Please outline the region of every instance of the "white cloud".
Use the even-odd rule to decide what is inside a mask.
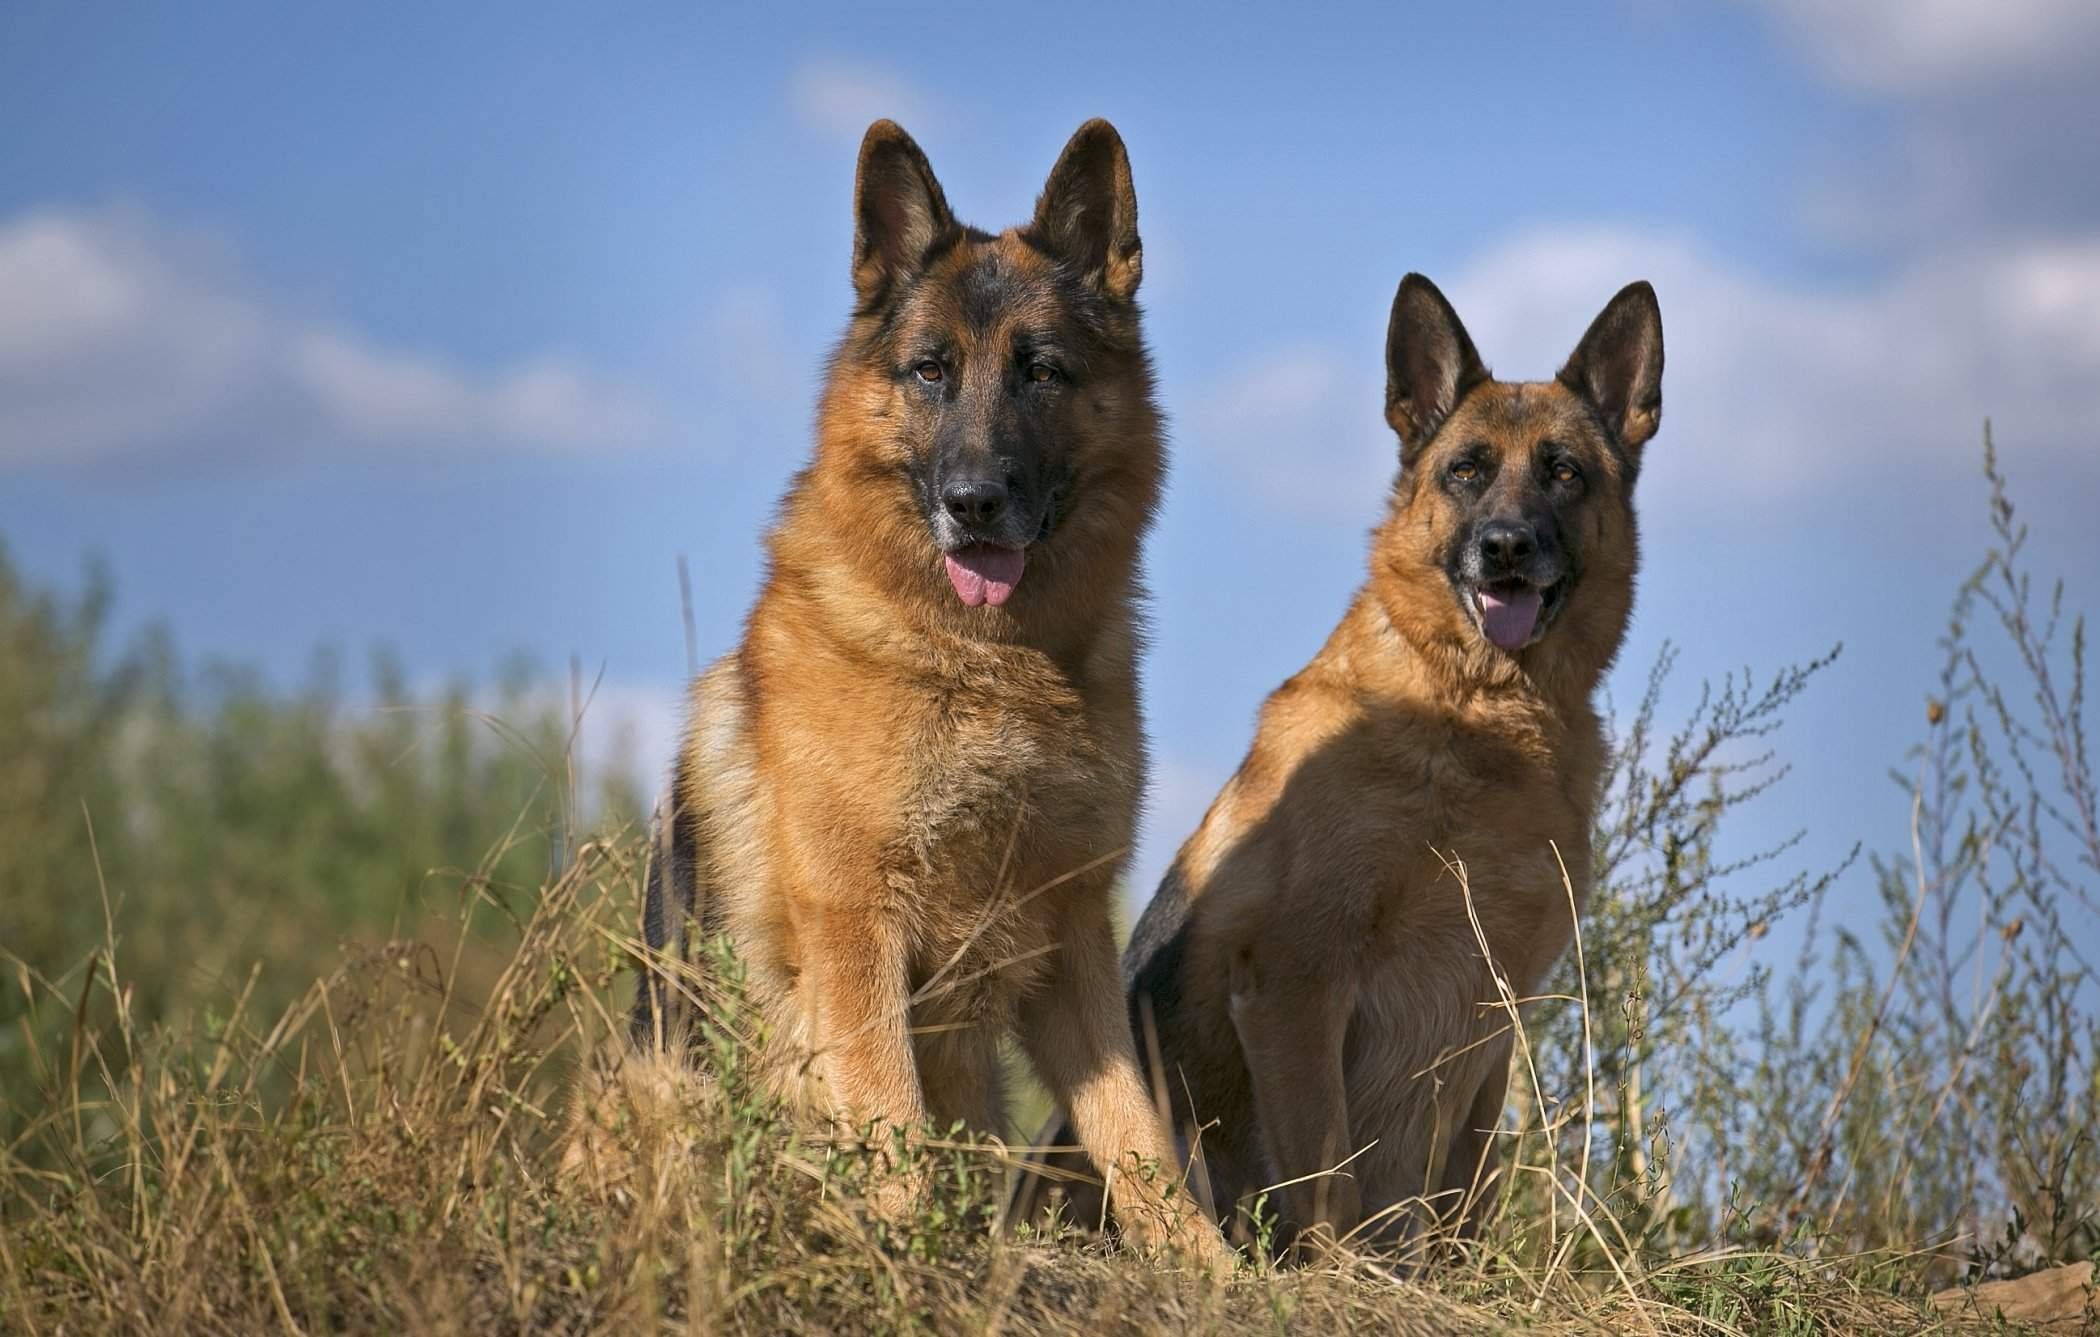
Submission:
[[[548,353],[493,372],[470,371],[429,353],[388,346],[355,331],[303,318],[272,303],[243,280],[221,253],[138,212],[49,212],[0,221],[0,466],[80,462],[182,450],[275,449],[318,445],[486,443],[549,449],[580,449],[629,443],[651,435],[656,411],[640,392],[601,377],[571,359]]]
[[[1995,419],[2001,440],[2092,456],[2100,420],[2100,238],[2023,245],[1921,265],[1876,284],[1844,291],[1783,283],[1729,263],[1682,238],[1602,228],[1535,233],[1497,247],[1441,282],[1491,366],[1512,380],[1549,377],[1618,286],[1637,277],[1652,280],[1661,300],[1668,352],[1663,426],[1644,491],[1685,489],[1679,501],[1719,505],[1822,488],[1902,459],[1912,468],[1971,465],[1985,416]],[[1394,441],[1381,420],[1380,354],[1375,349],[1285,348],[1250,363],[1197,402],[1213,405],[1192,418],[1186,438],[1232,463],[1245,484],[1314,519],[1331,486],[1380,487],[1393,469]]]
[[[1396,466],[1396,443],[1380,414],[1383,393],[1380,349],[1347,349],[1332,343],[1306,343],[1275,349],[1239,366],[1208,392],[1192,397],[1193,409],[1175,437],[1235,470],[1245,485],[1296,514],[1316,518],[1330,513],[1333,495],[1375,495],[1389,483]]]
[[[378,439],[492,438],[569,448],[634,439],[648,431],[650,414],[632,393],[601,385],[573,359],[542,355],[505,372],[477,379],[437,358],[382,348],[335,331],[309,330],[296,337],[288,348],[288,366],[298,384],[335,419],[361,436]]]
[[[2023,244],[1967,256],[1935,258],[1873,285],[1842,290],[1787,284],[1728,263],[1684,240],[1603,230],[1539,235],[1499,248],[1458,277],[1451,294],[1483,349],[1520,375],[1550,375],[1590,318],[1624,281],[1648,277],[1659,290],[1669,351],[1663,433],[1654,450],[1681,451],[1709,464],[1725,459],[1731,485],[1780,495],[1886,467],[1893,457],[1920,466],[1973,460],[1983,417],[1995,418],[2007,438],[2036,449],[2088,447],[2100,410],[2100,342],[2075,314],[2100,309],[2100,240]],[[1688,481],[1714,476],[1709,468],[1669,472]]]
[[[2082,0],[1755,0],[1786,39],[1835,84],[1875,97],[1885,115],[1868,151],[1846,153],[1840,139],[1820,148],[1824,163],[1802,195],[1801,220],[1829,242],[1870,252],[1923,254],[1981,240],[2074,236],[2089,233],[2100,218],[2100,138],[2088,129],[2100,121],[2100,4]]]
[[[1836,84],[1880,97],[1890,115],[1870,152],[1845,154],[1836,142],[1802,199],[1802,221],[1837,245],[1919,254],[1945,250],[1952,240],[2058,237],[2088,233],[2100,217],[2100,137],[2088,131],[2100,118],[2100,85],[2090,75],[2100,63],[2100,5],[2090,0],[1759,0],[1777,28]]]
[[[909,127],[925,119],[928,101],[901,79],[885,71],[836,59],[820,58],[804,61],[792,74],[788,88],[791,107],[798,121],[807,129],[819,133],[857,141],[872,121],[886,117]]]
[[[685,694],[681,686],[610,680],[599,683],[594,693],[587,678],[581,686],[590,697],[577,737],[577,760],[587,776],[610,770],[625,771],[653,801],[666,783],[684,720]]]
[[[2100,51],[2100,5],[2084,0],[1760,0],[1793,39],[1839,81],[1878,91],[1921,91],[1965,86],[2089,63]]]

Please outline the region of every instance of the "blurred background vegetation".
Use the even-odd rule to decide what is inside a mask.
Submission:
[[[450,943],[463,923],[528,906],[587,826],[617,829],[645,806],[617,747],[595,775],[577,776],[570,740],[586,702],[523,659],[500,666],[489,684],[456,681],[418,692],[388,653],[376,652],[356,689],[335,653],[319,653],[302,688],[283,691],[238,665],[185,666],[168,631],[153,629],[128,646],[113,644],[106,628],[113,590],[98,574],[74,598],[25,586],[0,547],[0,944],[7,973],[36,972],[40,985],[10,979],[0,991],[0,1131],[12,1126],[41,1099],[30,1052],[53,1052],[68,1020],[47,1007],[34,1037],[25,1011],[32,996],[78,996],[87,964],[113,927],[135,1022],[185,1025],[223,1015],[254,971],[252,1014],[272,1017],[343,960],[345,947],[400,936]],[[458,913],[471,886],[476,916]]]

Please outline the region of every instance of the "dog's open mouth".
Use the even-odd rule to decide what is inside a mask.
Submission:
[[[1492,644],[1507,652],[1515,652],[1530,644],[1543,630],[1559,601],[1560,583],[1544,589],[1519,581],[1477,586],[1473,592],[1474,608],[1483,633]]]
[[[1009,599],[1022,578],[1026,563],[1026,549],[979,543],[964,546],[944,554],[946,574],[957,595],[965,606],[1001,606]]]

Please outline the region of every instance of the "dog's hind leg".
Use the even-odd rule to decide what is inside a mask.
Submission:
[[[1497,1132],[1506,1099],[1511,1047],[1507,1041],[1491,1047],[1492,1060],[1468,1109],[1462,1111],[1451,1133],[1440,1186],[1439,1211],[1460,1238],[1474,1238],[1495,1203],[1499,1186],[1500,1147]]]
[[[1355,1228],[1361,1216],[1360,1169],[1342,1165],[1352,1156],[1349,1101],[1344,1077],[1343,1046],[1355,994],[1333,975],[1330,961],[1304,959],[1289,939],[1272,934],[1239,950],[1231,967],[1229,1012],[1243,1052],[1271,1168],[1277,1177],[1288,1226],[1304,1233],[1299,1246],[1314,1250],[1333,1245]]]

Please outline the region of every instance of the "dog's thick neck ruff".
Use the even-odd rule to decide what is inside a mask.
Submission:
[[[1374,537],[1372,563],[1362,602],[1366,612],[1387,631],[1392,653],[1418,665],[1421,671],[1393,675],[1406,693],[1445,701],[1464,694],[1515,694],[1532,698],[1558,716],[1589,715],[1594,694],[1615,660],[1630,620],[1632,581],[1586,577],[1568,591],[1558,617],[1534,640],[1513,651],[1498,647],[1461,607],[1442,570],[1419,565],[1393,552],[1389,535],[1406,527],[1405,516],[1396,512]]]

